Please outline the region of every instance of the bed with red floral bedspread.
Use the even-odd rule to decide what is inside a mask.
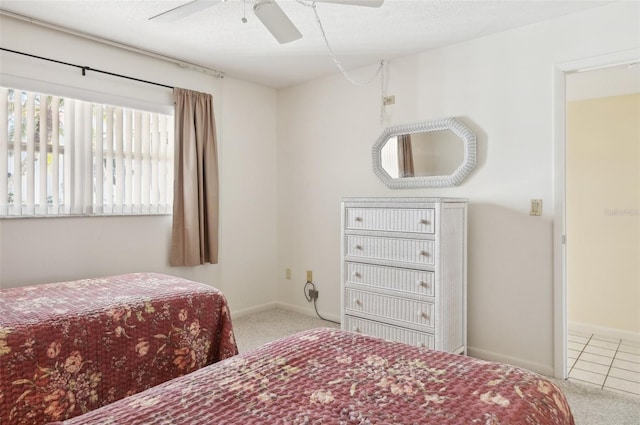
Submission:
[[[464,356],[427,350],[335,329],[314,329],[288,337],[165,383],[82,416],[68,420],[64,424],[120,425],[299,424],[356,424],[521,425],[573,425],[574,421],[565,397],[552,382],[532,372],[508,365],[483,361]]]
[[[95,279],[89,279],[0,290],[0,425],[36,425],[74,417],[237,354],[237,350],[226,299],[221,292],[210,286],[176,277],[152,273],[138,273]]]

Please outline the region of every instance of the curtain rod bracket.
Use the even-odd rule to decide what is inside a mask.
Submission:
[[[83,66],[81,67],[82,71],[82,75],[85,76],[86,76],[86,71],[91,69],[87,66]]]

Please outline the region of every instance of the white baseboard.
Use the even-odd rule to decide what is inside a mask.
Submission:
[[[469,356],[485,360],[509,364],[537,372],[543,375],[552,377],[554,373],[553,367],[517,358],[504,355],[490,351],[472,347],[468,347],[467,351]],[[272,302],[245,309],[237,310],[232,313],[232,318],[237,318],[264,311],[277,308],[302,314],[311,317],[318,318],[313,307],[306,308],[286,303],[278,302]],[[328,313],[320,312],[323,317],[330,320],[338,322],[341,321],[339,317]]]
[[[318,318],[315,311],[312,306],[308,308],[304,308],[298,306],[280,302],[269,302],[261,305],[240,310],[235,310],[231,312],[232,318],[233,319],[268,310],[278,308],[285,310],[294,312],[308,316]],[[320,312],[323,317],[330,320],[338,322],[341,320],[337,317],[331,314]]]
[[[309,308],[303,308],[298,306],[280,302],[276,302],[277,308],[279,308],[290,311],[306,315],[312,317],[318,318],[318,317],[311,303]],[[326,319],[337,322],[340,322],[340,317],[327,313],[320,311],[320,314]]]
[[[489,351],[472,347],[468,347],[467,350],[469,356],[485,360],[509,364],[523,368],[550,377],[554,377],[554,370],[552,366],[537,363]]]
[[[239,310],[235,310],[231,311],[232,319],[239,318],[248,315],[268,310],[278,308],[278,302],[271,302],[257,306]]]
[[[596,325],[573,322],[568,322],[568,330],[584,333],[587,333],[610,337],[635,341],[640,341],[640,333],[636,332],[616,329]]]

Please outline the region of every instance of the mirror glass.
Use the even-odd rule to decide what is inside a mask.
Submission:
[[[460,121],[454,118],[447,118],[439,120],[386,128],[373,146],[374,171],[389,187],[397,188],[457,186],[476,165],[476,141],[474,133]]]
[[[417,177],[447,175],[452,174],[464,159],[464,145],[462,140],[450,130],[440,130],[442,131],[424,132],[394,136],[390,137],[381,148],[382,164],[383,169],[393,178]]]

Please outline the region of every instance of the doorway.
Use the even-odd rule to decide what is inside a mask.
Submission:
[[[566,206],[566,232],[568,243],[566,249],[567,307],[568,332],[567,343],[567,374],[569,379],[596,386],[640,395],[640,264],[640,218],[638,211],[640,204],[640,64],[632,63],[566,74],[566,102],[565,106],[566,146],[565,192]]]

